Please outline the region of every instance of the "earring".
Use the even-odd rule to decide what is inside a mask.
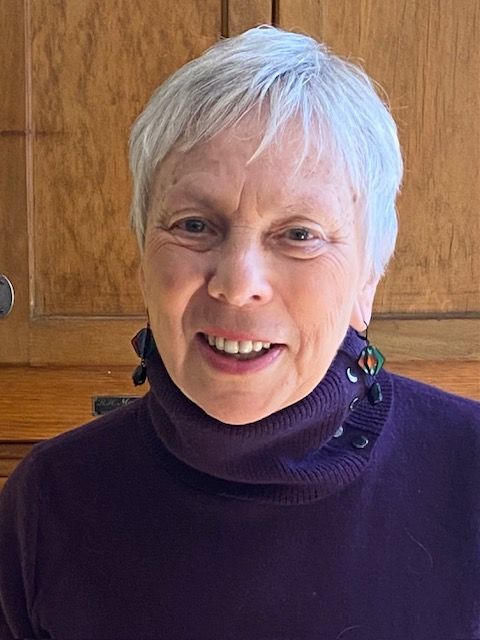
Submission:
[[[378,348],[371,344],[368,339],[368,326],[365,322],[366,328],[363,333],[357,332],[357,335],[366,341],[367,345],[362,350],[358,358],[357,363],[363,371],[372,376],[377,374],[381,369],[385,362],[385,358]],[[370,404],[374,405],[383,401],[383,397],[380,383],[376,382],[369,388],[368,397]]]
[[[361,352],[357,362],[361,369],[371,376],[376,375],[384,365],[385,359],[382,353],[373,345],[368,341],[368,326],[365,322],[366,328],[362,333],[357,332],[358,336],[365,340],[367,344]]]
[[[145,358],[153,352],[154,342],[152,331],[148,322],[147,326],[138,332],[131,341],[131,343],[137,355],[140,357],[141,361],[132,374],[132,379],[135,386],[144,384],[147,376],[147,368]]]

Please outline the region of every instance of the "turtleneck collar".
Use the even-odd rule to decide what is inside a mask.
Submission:
[[[212,418],[185,396],[173,382],[156,350],[147,360],[147,370],[151,389],[146,398],[149,414],[157,436],[163,446],[159,449],[168,471],[183,481],[200,489],[240,499],[287,504],[304,504],[321,499],[344,488],[359,476],[368,463],[376,440],[387,418],[391,403],[391,387],[388,375],[382,371],[375,377],[366,374],[356,363],[365,342],[350,328],[323,379],[311,393],[298,402],[256,422],[243,425],[229,425]],[[366,394],[375,381],[381,385],[383,401],[375,405],[370,404]]]

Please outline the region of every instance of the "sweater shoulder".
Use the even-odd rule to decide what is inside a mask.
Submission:
[[[10,503],[12,512],[18,509],[30,509],[26,506],[36,502],[40,499],[66,504],[73,495],[82,495],[88,500],[94,497],[99,485],[106,487],[117,487],[135,472],[145,468],[144,405],[144,400],[140,399],[80,426],[75,427],[54,437],[36,444],[15,468],[9,477],[0,495],[0,510]]]
[[[478,416],[480,412],[480,402],[473,399],[446,391],[432,384],[428,384],[424,382],[392,372],[387,372],[394,385],[396,394],[412,398],[418,402],[428,401],[443,407],[453,407],[460,409]]]
[[[451,393],[432,385],[394,373],[387,372],[393,387],[393,416],[396,421],[400,418],[407,422],[425,426],[434,425],[436,429],[449,428],[463,429],[475,433],[480,437],[480,402],[472,399]]]
[[[27,467],[53,470],[74,464],[79,460],[86,464],[98,461],[104,461],[109,458],[121,458],[123,452],[128,453],[134,444],[144,398],[140,398],[131,403],[53,437],[35,444],[18,466],[14,472],[20,467],[19,471]]]

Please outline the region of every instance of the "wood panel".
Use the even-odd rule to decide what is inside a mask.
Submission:
[[[28,361],[29,355],[29,329],[28,325],[29,307],[29,285],[27,220],[25,176],[25,139],[23,135],[0,136],[0,258],[0,272],[5,273],[12,281],[15,291],[15,305],[9,316],[0,320],[0,360],[14,362]]]
[[[104,366],[98,367],[0,367],[0,388],[4,391],[0,396],[0,442],[7,446],[7,443],[29,443],[43,440],[90,421],[94,418],[92,410],[92,397],[102,395],[142,396],[149,387],[148,383],[140,387],[134,387],[131,379],[132,367]],[[5,452],[0,451],[0,457],[6,457]]]
[[[451,319],[447,318],[427,319],[413,317],[409,319],[396,319],[374,318],[370,326],[369,335],[371,341],[375,342],[389,360],[403,362],[416,361],[443,361],[480,360],[480,322],[476,319]]]
[[[23,3],[16,0],[0,0],[1,29],[0,34],[0,237],[0,273],[5,273],[13,281],[16,297],[15,306],[8,319],[0,320],[0,360],[14,362],[28,361],[29,341],[28,336],[29,292],[28,248],[25,161],[25,72],[24,43],[24,22]]]
[[[146,319],[134,318],[108,318],[86,319],[71,318],[67,321],[61,319],[39,319],[32,322],[30,329],[30,360],[33,365],[41,365],[49,364],[60,365],[102,365],[106,363],[115,363],[119,365],[133,365],[138,359],[130,343],[131,339],[146,323]]]
[[[219,0],[184,0],[180,3],[163,0],[82,0],[44,1],[32,2],[32,102],[34,199],[35,315],[68,315],[109,316],[139,314],[144,310],[136,279],[137,255],[135,239],[127,226],[131,187],[127,163],[127,144],[130,125],[154,89],[171,73],[219,38],[221,25],[221,4]]]
[[[12,442],[4,443],[0,442],[0,458],[4,460],[9,459],[17,460],[22,459],[31,449],[33,443],[10,443]]]
[[[12,473],[14,469],[20,461],[20,459],[10,458],[0,458],[0,477],[8,477]]]
[[[26,444],[24,443],[0,443],[0,492],[2,489],[8,476],[12,473],[14,469],[27,454],[31,450],[33,443]]]
[[[280,27],[300,30],[326,42],[337,53],[361,62],[368,72],[386,89],[399,129],[406,162],[406,172],[402,196],[399,201],[400,233],[396,254],[386,279],[379,289],[374,310],[379,314],[443,314],[448,313],[471,314],[480,312],[480,268],[478,246],[480,216],[479,146],[480,136],[479,106],[480,36],[480,3],[472,0],[399,0],[395,2],[380,0],[278,0],[277,20]]]
[[[272,0],[228,0],[227,7],[227,35],[232,36],[236,35],[252,27],[262,24],[271,24],[272,20]]]
[[[2,128],[2,137],[6,135],[23,135],[25,119],[24,96],[24,13],[23,3],[17,0],[0,0],[0,14],[2,18],[1,24],[0,53],[1,58],[0,73],[0,85],[2,89],[2,98],[0,102],[0,121]]]

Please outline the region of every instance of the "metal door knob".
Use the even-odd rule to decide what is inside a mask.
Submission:
[[[14,289],[12,284],[8,278],[4,275],[0,273],[0,319],[5,318],[9,314],[13,307],[14,303]]]

